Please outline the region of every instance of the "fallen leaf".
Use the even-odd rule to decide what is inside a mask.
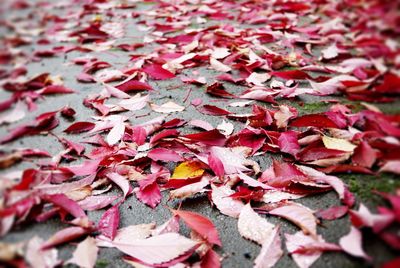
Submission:
[[[188,253],[192,252],[197,247],[198,243],[194,241],[184,237],[176,233],[167,233],[152,237],[145,239],[133,239],[128,243],[112,243],[115,247],[124,253],[137,259],[147,264],[151,265],[162,264],[168,262]]]
[[[273,235],[274,230],[275,226],[267,221],[266,219],[258,215],[251,207],[249,203],[243,207],[240,213],[238,221],[238,229],[241,236],[245,238],[255,242],[261,245],[269,238]]]
[[[88,268],[93,268],[96,264],[97,257],[98,253],[98,248],[96,245],[96,240],[90,236],[78,244],[73,254],[71,259],[66,262],[78,265],[79,267]]]
[[[174,215],[179,216],[185,223],[190,228],[198,234],[209,243],[217,245],[222,246],[221,242],[219,238],[218,232],[213,223],[207,218],[200,214],[194,212],[181,210],[175,210],[171,209]]]
[[[201,163],[194,161],[187,161],[179,164],[175,169],[171,177],[171,179],[185,179],[197,177],[203,175],[204,171],[202,167]]]
[[[371,262],[372,258],[366,254],[362,248],[362,236],[361,232],[357,229],[355,227],[351,226],[350,228],[350,232],[339,240],[339,244],[344,251],[349,254],[356,257],[361,257]]]

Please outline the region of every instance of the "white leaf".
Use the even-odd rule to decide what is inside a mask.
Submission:
[[[121,121],[119,122],[117,122],[108,134],[106,139],[108,144],[110,145],[114,145],[115,144],[122,139],[123,136],[125,132],[125,123]]]
[[[243,207],[240,213],[238,221],[238,229],[241,236],[245,238],[253,241],[261,245],[263,244],[266,239],[270,236],[274,229],[274,225],[270,223],[264,218],[260,217],[251,207],[249,203]]]
[[[251,83],[258,86],[264,86],[264,84],[263,83],[267,81],[271,76],[267,73],[259,73],[253,72],[246,78],[246,82],[249,83]]]
[[[160,264],[171,261],[188,252],[195,249],[198,243],[192,240],[182,236],[176,233],[167,233],[157,236],[151,237],[147,239],[133,239],[128,242],[130,243],[114,243],[114,246],[124,253],[128,255],[138,259],[148,264]]]
[[[218,47],[214,48],[214,49],[211,54],[211,57],[215,59],[222,59],[230,55],[229,49],[225,48]]]
[[[118,107],[119,106],[127,110],[132,111],[140,110],[146,106],[149,100],[149,95],[146,95],[142,97],[140,94],[136,94],[136,95],[128,99],[123,100],[118,103]]]
[[[238,218],[242,209],[245,205],[240,201],[236,199],[229,197],[230,195],[236,193],[231,189],[225,185],[218,187],[212,184],[212,186],[211,184],[212,190],[211,197],[212,201],[221,213],[228,216],[236,218]]]
[[[114,240],[112,240],[106,236],[102,235],[97,236],[97,246],[102,247],[114,247],[113,243],[120,243],[124,244],[129,242],[134,239],[145,239],[151,235],[156,225],[153,223],[148,223],[150,224],[146,224],[132,225],[119,229],[118,230]]]
[[[72,257],[68,262],[68,263],[72,263],[78,265],[79,267],[86,268],[91,268],[95,266],[97,258],[98,252],[98,248],[96,245],[96,241],[95,239],[91,237],[87,237],[86,239],[78,244],[74,252]]]
[[[338,56],[339,52],[339,51],[335,43],[332,44],[332,45],[321,51],[323,59],[332,59]]]
[[[222,63],[216,59],[212,57],[210,59],[210,63],[212,68],[218,71],[224,72],[228,72],[231,71],[231,68],[228,66]]]
[[[225,135],[229,135],[233,133],[234,129],[234,125],[232,123],[228,122],[227,123],[224,119],[223,122],[218,125],[217,128],[219,130]]]
[[[151,106],[152,110],[159,113],[166,113],[166,114],[170,113],[183,111],[186,108],[171,101],[168,102],[161,105],[159,105],[152,103]]]

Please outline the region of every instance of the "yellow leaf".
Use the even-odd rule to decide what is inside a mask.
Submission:
[[[183,162],[176,167],[171,178],[172,179],[184,179],[196,177],[200,176],[204,173],[204,169],[202,169],[201,163],[194,161],[185,161],[187,162]]]
[[[322,140],[326,148],[330,149],[334,149],[349,152],[353,152],[356,147],[357,146],[344,139],[332,138],[333,137],[323,136]]]

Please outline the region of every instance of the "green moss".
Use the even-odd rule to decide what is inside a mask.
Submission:
[[[99,259],[96,261],[95,268],[104,268],[108,267],[109,264],[107,260],[103,259]]]
[[[366,175],[355,175],[345,175],[339,176],[349,185],[349,190],[355,194],[359,198],[363,201],[367,201],[377,203],[381,203],[381,198],[373,192],[375,191],[384,192],[393,192],[396,188],[400,187],[400,180],[396,178],[393,174],[381,174],[380,176]]]

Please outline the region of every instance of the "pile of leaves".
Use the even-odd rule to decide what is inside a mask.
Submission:
[[[258,256],[254,260],[254,267],[273,267],[287,251],[299,268],[309,267],[325,252],[341,252],[371,262],[375,261],[363,249],[363,231],[367,230],[398,253],[400,249],[400,190],[394,187],[390,193],[374,191],[386,204],[370,209],[356,198],[339,176],[344,173],[376,175],[387,173],[400,174],[400,115],[383,113],[373,102],[397,104],[400,91],[399,3],[395,1],[216,1],[212,0],[152,1],[128,1],[96,0],[52,2],[15,0],[6,2],[3,12],[10,9],[21,17],[5,17],[1,24],[10,33],[2,38],[0,79],[2,91],[0,123],[7,131],[0,139],[1,184],[0,189],[0,235],[5,237],[16,228],[30,228],[29,223],[44,223],[54,218],[68,226],[53,234],[46,240],[36,236],[28,240],[0,244],[0,262],[15,267],[53,267],[68,264],[94,268],[100,248],[113,248],[120,251],[126,263],[136,267],[219,267],[225,256],[220,256],[222,244],[218,231],[212,221],[203,215],[179,208],[187,200],[207,196],[212,207],[228,217],[237,218],[237,229],[241,236],[261,246]],[[132,197],[153,209],[163,203],[172,216],[162,224],[147,223],[120,226],[121,205]],[[352,222],[349,232],[337,241],[328,241],[318,232],[322,223],[346,217]],[[47,72],[33,75],[27,66],[67,56],[71,58],[64,67],[65,74]],[[339,202],[326,209],[313,210],[300,203],[304,197],[317,195],[321,198],[329,191],[336,192]],[[43,143],[28,149],[17,142],[27,137],[40,135],[57,140],[64,148],[56,154],[49,153]],[[27,112],[34,113],[49,102],[44,98],[62,99],[65,94],[82,96],[82,102],[65,105],[31,118]],[[306,98],[329,105],[325,111],[306,113],[302,107]],[[68,260],[59,259],[57,246],[77,243],[76,249]],[[64,78],[72,67],[81,70],[74,77],[79,86],[75,88],[65,85]],[[281,218],[299,227],[296,233],[286,232],[274,218]],[[100,58],[115,53],[126,60],[124,64],[109,62]],[[399,267],[399,258],[386,262],[383,267]],[[78,115],[82,105],[91,110],[91,115]],[[101,211],[100,219],[95,220],[87,214],[92,211]],[[81,89],[87,84],[93,89],[89,95]],[[260,159],[272,159],[267,166],[260,165]],[[180,230],[183,222],[190,234]],[[24,164],[31,164],[29,168],[17,169]]]

